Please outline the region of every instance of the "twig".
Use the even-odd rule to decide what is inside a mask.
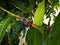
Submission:
[[[17,16],[19,15],[14,14],[11,12],[1,7],[0,8],[0,9],[6,12],[12,16],[13,16],[19,19],[19,20],[23,17]],[[41,29],[32,23],[31,26],[39,30]]]
[[[32,23],[32,27],[36,28],[36,29],[40,30],[41,29],[37,26],[33,24]]]
[[[8,11],[5,9],[1,7],[0,8],[2,10],[15,17],[19,18],[21,17],[17,15],[12,13],[13,12]]]

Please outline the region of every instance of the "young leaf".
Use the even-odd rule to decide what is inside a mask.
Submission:
[[[11,17],[6,17],[5,19],[0,22],[0,45],[1,43],[1,42],[5,34],[7,28],[11,20]]]
[[[43,2],[42,0],[40,4],[39,2],[38,8],[36,10],[34,17],[34,24],[38,26],[41,26],[43,23],[44,16],[45,10],[45,0],[43,0]]]

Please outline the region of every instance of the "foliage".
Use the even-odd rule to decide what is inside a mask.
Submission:
[[[60,26],[60,20],[59,22],[60,16],[60,12],[57,17],[55,16],[56,12],[54,9],[58,10],[60,8],[60,4],[59,0],[1,0],[0,3],[0,45],[19,45],[17,44],[21,45],[25,45],[23,44],[28,45],[60,45],[59,41],[60,43],[60,38],[59,33],[60,35],[60,28],[59,30]],[[47,26],[43,21],[44,21],[44,16],[46,16],[46,20],[48,17],[49,19]],[[51,14],[53,14],[52,17],[53,15],[54,19],[53,18],[54,22],[50,27],[51,18]],[[19,44],[21,41],[22,40],[24,39],[24,41],[22,41],[22,44]],[[34,17],[34,21],[33,19]]]

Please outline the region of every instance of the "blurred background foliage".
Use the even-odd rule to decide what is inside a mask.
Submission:
[[[56,18],[55,14],[56,16],[56,11],[53,9],[56,9],[58,11],[60,8],[60,1],[58,0],[0,0],[0,45],[60,45],[59,41],[60,43],[60,28],[59,30],[60,26],[60,12]],[[19,22],[15,19],[18,19],[16,17],[12,16],[13,14],[21,17],[28,18],[31,20],[33,20],[33,24],[39,27],[39,30],[33,27],[30,27],[25,25],[24,26],[22,22]],[[46,19],[49,18],[48,24],[46,24],[42,21],[44,21],[44,16],[46,16]],[[51,18],[51,13],[54,18],[53,19],[54,23],[50,26]],[[4,9],[8,11],[9,11],[9,12],[4,11]],[[9,13],[10,11],[11,13]]]

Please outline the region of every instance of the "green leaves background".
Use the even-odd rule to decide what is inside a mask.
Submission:
[[[54,14],[55,13],[54,8],[56,8],[56,5],[58,5],[58,0],[4,0],[0,1],[0,7],[4,7],[2,8],[5,9],[9,12],[3,12],[5,11],[0,8],[0,45],[4,45],[1,43],[5,43],[5,45],[18,45],[19,41],[20,41],[19,38],[21,31],[24,31],[23,35],[25,35],[26,30],[25,27],[27,26],[19,25],[22,23],[18,22],[17,21],[15,16],[11,16],[14,15],[22,17],[29,18],[32,20],[32,17],[34,17],[33,24],[39,27],[40,29],[39,30],[32,27],[27,31],[27,34],[25,38],[26,38],[26,41],[27,45],[60,45],[59,41],[60,43],[60,38],[59,33],[60,35],[60,28],[59,30],[60,26],[60,20],[59,22],[60,17],[60,13],[57,17],[53,17],[55,18],[54,22],[55,21],[53,25],[51,26],[48,25],[50,24],[46,25],[43,23],[44,19],[44,15],[46,15],[48,19],[49,17],[50,19],[50,14],[53,13]],[[8,35],[6,36],[8,39],[8,41],[5,37],[6,33]],[[7,44],[3,41],[5,40],[8,44]],[[10,12],[12,13],[9,13]]]
[[[0,33],[0,45],[1,43],[1,42],[6,32],[6,30],[8,26],[11,21],[11,17],[7,16],[9,17],[5,17],[7,18],[3,20],[0,22],[0,30],[1,28]]]

